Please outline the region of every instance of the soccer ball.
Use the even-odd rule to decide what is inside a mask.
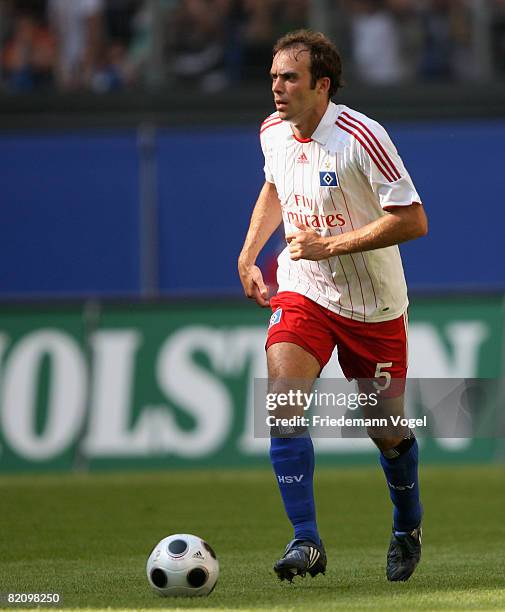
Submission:
[[[215,587],[219,573],[219,564],[215,553],[208,543],[196,536],[189,534],[174,534],[163,539],[155,546],[148,559],[146,568],[149,584],[160,596],[198,596],[209,595]]]

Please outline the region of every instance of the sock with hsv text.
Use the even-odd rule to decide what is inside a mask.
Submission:
[[[410,532],[420,524],[422,516],[422,508],[419,498],[418,465],[418,446],[415,437],[405,438],[396,448],[380,453],[380,461],[385,474],[390,493],[390,497],[394,506],[393,527],[396,533]]]
[[[298,437],[271,437],[270,457],[287,514],[293,526],[295,539],[304,540],[309,540],[319,545],[321,540],[317,529],[313,485],[314,463],[314,451],[312,442],[308,431]]]

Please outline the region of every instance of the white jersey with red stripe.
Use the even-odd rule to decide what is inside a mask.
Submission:
[[[285,232],[298,231],[293,222],[302,223],[326,237],[355,230],[387,214],[388,207],[410,205],[421,200],[406,169],[385,129],[377,122],[345,106],[331,102],[311,138],[302,140],[295,137],[290,122],[281,120],[276,112],[265,120],[260,129],[260,138],[265,160],[265,177],[268,182],[274,183],[281,203]],[[319,261],[291,261],[287,247],[278,257],[278,291],[294,291],[345,317],[365,322],[376,322],[394,319],[402,314],[408,306],[407,291],[399,249],[395,246],[335,257]]]

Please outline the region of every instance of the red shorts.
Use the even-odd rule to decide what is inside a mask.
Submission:
[[[279,342],[288,342],[298,345],[313,355],[319,362],[322,369],[329,360],[336,345],[339,362],[347,379],[374,379],[381,389],[382,397],[393,397],[403,394],[407,370],[407,313],[395,319],[376,323],[365,323],[340,316],[298,293],[292,292],[281,292],[270,300],[273,313],[268,331],[266,349]]]

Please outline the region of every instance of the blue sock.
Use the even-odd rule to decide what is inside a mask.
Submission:
[[[319,544],[320,540],[317,528],[313,487],[314,461],[314,451],[312,441],[308,433],[302,436],[289,438],[271,437],[270,456],[287,515],[293,526],[295,539],[309,540]]]
[[[393,527],[396,532],[410,532],[419,525],[422,517],[422,508],[419,498],[418,465],[418,447],[417,442],[414,438],[412,445],[398,456],[393,458],[385,457],[383,453],[380,454],[380,461],[384,471],[389,488],[391,500],[394,506]],[[408,442],[406,440],[400,444]]]

